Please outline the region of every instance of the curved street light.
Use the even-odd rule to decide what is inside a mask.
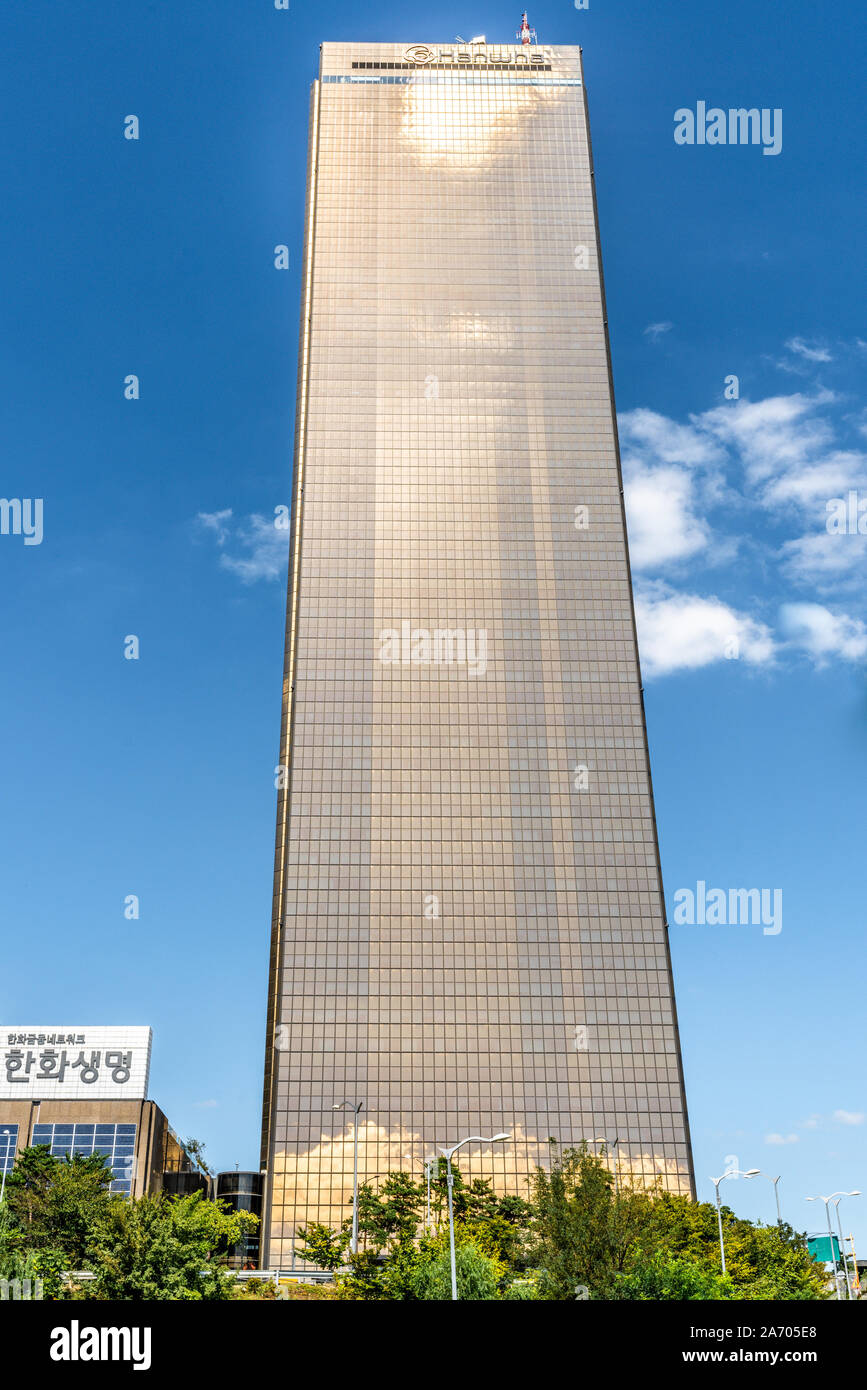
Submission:
[[[726,1274],[726,1267],[719,1185],[725,1178],[742,1177],[751,1177],[759,1175],[760,1170],[753,1169],[748,1171],[732,1170],[726,1172],[718,1178],[710,1178],[715,1188],[722,1272]]]
[[[431,1179],[432,1167],[437,1161],[435,1153],[431,1155],[422,1162],[409,1153],[403,1156],[412,1163],[416,1164],[423,1169],[425,1175],[426,1187],[426,1214],[425,1227],[427,1231],[430,1227],[431,1213],[430,1209],[431,1195]]]
[[[847,1290],[847,1301],[851,1301],[853,1297],[851,1285],[849,1279],[848,1266],[842,1230],[842,1225],[839,1208],[841,1202],[844,1196],[857,1196],[862,1194],[857,1189],[850,1192],[835,1194],[836,1199],[833,1204],[836,1212],[840,1244],[841,1259]],[[857,1282],[857,1266],[854,1271]]]
[[[834,1248],[834,1236],[832,1230],[829,1206],[834,1198],[841,1198],[845,1196],[856,1196],[861,1195],[858,1189],[851,1192],[839,1191],[833,1193],[826,1197],[821,1195],[807,1197],[806,1201],[822,1201],[825,1206],[830,1249],[834,1268],[835,1295],[837,1300],[841,1299],[837,1274],[837,1260]],[[848,1294],[848,1274],[844,1264],[844,1276],[846,1280]],[[845,1259],[841,1243],[841,1259]]]
[[[448,1197],[451,1277],[452,1301],[456,1301],[458,1297],[457,1289],[453,1202],[453,1175],[451,1163],[452,1156],[467,1143],[474,1142],[486,1144],[508,1140],[512,1137],[506,1133],[501,1133],[491,1137],[475,1136],[468,1136],[449,1148],[441,1147],[440,1152],[445,1155],[447,1162],[447,1177]]]
[[[764,1176],[771,1180],[774,1186],[775,1197],[776,1201],[778,1228],[782,1226],[780,1204],[778,1185],[781,1175],[774,1177],[759,1170],[751,1170],[747,1177]]]
[[[363,1107],[364,1101],[352,1102],[346,1100],[332,1106],[332,1111],[348,1108],[352,1110],[354,1114],[353,1128],[354,1144],[353,1212],[352,1223],[351,1252],[357,1255],[358,1241],[358,1115]]]

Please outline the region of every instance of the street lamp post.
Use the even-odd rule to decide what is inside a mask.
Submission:
[[[826,1217],[830,1248],[834,1269],[835,1296],[838,1302],[841,1298],[837,1274],[837,1261],[834,1249],[834,1236],[832,1230],[830,1214],[830,1204],[834,1198],[860,1195],[860,1190],[854,1190],[850,1192],[838,1191],[827,1197],[820,1195],[805,1198],[809,1201],[820,1201],[824,1203],[826,1211]],[[846,1279],[848,1291],[848,1274],[844,1262],[844,1275]],[[841,1246],[841,1259],[845,1260],[845,1256]]]
[[[474,1142],[486,1144],[508,1140],[511,1136],[505,1133],[501,1133],[492,1137],[474,1136],[468,1136],[450,1148],[440,1148],[440,1152],[445,1155],[447,1162],[447,1178],[450,1246],[450,1261],[452,1301],[456,1301],[458,1297],[457,1289],[454,1220],[453,1207],[453,1175],[451,1161],[454,1154],[467,1143]]]
[[[406,1158],[422,1167],[425,1174],[426,1186],[426,1217],[425,1226],[426,1230],[430,1230],[431,1172],[432,1174],[432,1166],[436,1161],[436,1155],[431,1155],[425,1159],[423,1163],[412,1155],[406,1154]]]
[[[839,1208],[842,1198],[838,1198],[830,1204],[835,1207],[839,1237],[840,1256],[847,1293],[847,1301],[851,1301],[852,1295],[849,1280],[848,1265],[843,1241],[842,1230]]]
[[[726,1172],[718,1178],[710,1178],[715,1188],[720,1248],[722,1273],[726,1274],[726,1266],[720,1196],[719,1185],[726,1177],[752,1177],[758,1175],[759,1170],[748,1170],[744,1172],[739,1169]]]
[[[834,1206],[836,1211],[840,1244],[841,1259],[847,1286],[847,1300],[852,1301],[853,1295],[849,1277],[847,1260],[842,1230],[842,1226],[839,1208],[843,1196],[855,1196],[860,1195],[859,1189],[854,1191],[837,1196]],[[857,1279],[857,1267],[855,1273]]]
[[[755,1171],[751,1171],[747,1176],[765,1176],[773,1182],[776,1202],[778,1227],[782,1227],[780,1202],[778,1186],[781,1175],[774,1177],[759,1170]]]
[[[343,1102],[333,1105],[332,1110],[347,1108],[351,1109],[354,1114],[353,1128],[354,1142],[353,1210],[351,1246],[351,1254],[357,1254],[358,1244],[358,1115],[363,1107],[364,1101],[352,1102],[345,1100]]]

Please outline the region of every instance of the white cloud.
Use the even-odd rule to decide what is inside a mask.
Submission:
[[[233,514],[232,509],[226,509],[211,513],[197,513],[196,521],[202,530],[211,532],[220,547],[224,544],[230,533],[230,528],[228,524]]]
[[[620,416],[618,423],[625,450],[624,467],[662,463],[689,467],[702,475],[698,486],[702,502],[763,506],[779,514],[793,507],[814,511],[828,499],[867,485],[867,451],[838,446],[834,426],[820,411],[837,399],[832,391],[822,390],[812,393],[796,392],[752,402],[744,398],[691,416],[688,426],[646,409],[637,409]],[[722,485],[722,468],[725,464],[731,476],[727,490]],[[735,468],[742,474],[742,481],[735,476]]]
[[[691,417],[686,425],[642,408],[625,413],[618,421],[623,447],[624,489],[634,569],[644,572],[699,556],[705,565],[720,566],[747,549],[781,565],[782,576],[799,585],[813,587],[819,596],[834,586],[860,584],[867,537],[831,537],[825,529],[828,501],[867,489],[867,450],[840,447],[833,424],[822,411],[837,399],[832,391],[822,390],[727,403]],[[742,518],[758,506],[769,510],[781,525],[794,510],[818,530],[765,549],[758,527],[739,536],[732,533],[731,517]],[[859,429],[863,417],[844,415],[843,421]],[[730,520],[727,529],[711,525],[717,514]]]
[[[624,493],[630,537],[630,556],[634,569],[645,569],[680,561],[709,548],[713,533],[699,511],[720,496],[719,466],[725,455],[715,440],[688,424],[681,424],[648,409],[637,409],[619,416],[618,425],[623,446]],[[725,546],[715,545],[714,563],[732,549],[729,541]]]
[[[261,579],[277,579],[281,577],[287,563],[289,533],[287,529],[278,529],[273,520],[254,513],[243,526],[239,527],[237,541],[248,553],[234,556],[224,553],[219,557],[221,566],[237,574],[247,585]]]
[[[218,1104],[217,1100],[213,1099],[206,1099],[208,1100],[198,1101],[194,1103],[197,1108],[217,1108]]]
[[[677,670],[697,669],[725,659],[734,653],[749,665],[765,665],[773,661],[775,649],[771,633],[766,625],[738,612],[717,598],[678,593],[657,581],[642,587],[636,595],[636,612],[642,668],[646,676],[664,675]]]
[[[786,1145],[799,1142],[799,1136],[793,1133],[785,1136],[778,1133],[771,1133],[765,1136],[764,1142],[769,1145]]]
[[[817,342],[809,343],[800,337],[795,337],[787,341],[786,345],[787,349],[811,362],[829,362],[833,360],[832,356],[827,347]]]
[[[654,323],[647,326],[643,331],[645,336],[649,336],[653,341],[657,341],[660,337],[670,332],[673,327],[672,323],[667,320],[662,322]]]
[[[288,555],[288,528],[275,526],[275,519],[252,513],[245,521],[231,525],[232,514],[231,508],[213,513],[199,513],[196,520],[200,527],[213,535],[220,550],[219,565],[223,568],[239,576],[244,584],[250,584],[260,579],[279,579],[284,572]],[[226,548],[231,543],[233,554]]]
[[[646,408],[638,408],[618,416],[618,428],[621,440],[641,455],[649,455],[652,461],[693,466],[715,464],[723,458],[723,452],[714,440],[694,426],[681,424]]]
[[[806,652],[820,668],[825,665],[832,656],[849,661],[859,661],[867,657],[867,627],[863,621],[844,615],[836,615],[822,605],[811,603],[784,604],[781,610],[781,625],[791,645]]]
[[[751,402],[745,399],[712,409],[693,419],[693,423],[738,453],[749,482],[759,484],[793,471],[799,472],[821,461],[816,456],[831,445],[834,432],[828,422],[813,412],[835,398],[831,392],[820,392],[813,396],[797,393]]]
[[[861,1112],[854,1112],[838,1109],[833,1114],[833,1118],[837,1123],[849,1126],[858,1126],[864,1123],[865,1119],[865,1114]]]
[[[851,583],[862,589],[867,565],[867,535],[834,535],[821,531],[785,542],[780,551],[783,574],[799,584],[811,585],[823,592],[837,590]]]
[[[843,496],[851,489],[856,489],[867,481],[867,454],[854,450],[835,450],[819,461],[802,465],[785,473],[768,485],[764,493],[764,502],[769,505],[793,501],[805,506]]]
[[[694,514],[693,482],[690,474],[683,468],[667,467],[646,469],[634,462],[627,471],[624,487],[629,536],[630,559],[634,568],[645,568],[683,559],[705,548],[708,544],[709,532],[707,525]]]

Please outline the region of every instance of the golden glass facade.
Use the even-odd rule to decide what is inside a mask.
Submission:
[[[617,1138],[620,1167],[690,1191],[692,1172],[634,628],[581,56],[578,47],[493,50],[325,43],[312,100],[281,763],[289,771],[279,797],[263,1134],[268,1263],[289,1264],[295,1230],[309,1218],[339,1224],[352,1194],[353,1115],[332,1105],[360,1101],[359,1173],[370,1179],[471,1135],[511,1134],[510,1142],[462,1150],[462,1169],[518,1191],[550,1145]]]

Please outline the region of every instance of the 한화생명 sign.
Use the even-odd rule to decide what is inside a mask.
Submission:
[[[152,1035],[150,1027],[132,1026],[44,1026],[0,1025],[0,1100],[145,1099],[147,1095]]]

